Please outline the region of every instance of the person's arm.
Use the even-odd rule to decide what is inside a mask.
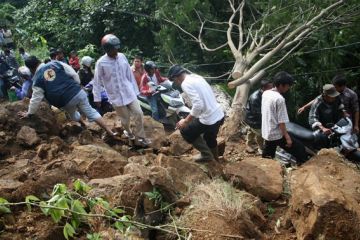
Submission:
[[[200,97],[198,93],[192,86],[185,83],[183,83],[182,86],[183,91],[187,94],[191,101],[192,105],[192,106],[191,110],[189,114],[185,119],[181,119],[177,124],[177,128],[181,129],[185,127],[186,125],[190,123],[193,118],[199,118],[203,110],[204,104]]]
[[[32,83],[30,83],[32,82],[28,80],[24,82],[21,89],[16,88],[16,94],[18,99],[21,100],[27,96]]]
[[[279,127],[284,138],[285,138],[287,145],[287,147],[291,147],[292,143],[292,140],[290,136],[287,131],[285,123],[279,123]]]
[[[299,114],[300,114],[310,107],[311,107],[311,106],[315,100],[314,98],[313,100],[309,102],[305,105],[299,108],[297,112]]]
[[[80,84],[80,80],[79,76],[73,68],[69,65],[59,61],[61,65],[62,65],[64,69],[66,74],[74,79],[74,81],[78,83],[79,84]]]
[[[128,67],[126,69],[126,74],[127,78],[129,81],[136,95],[139,95],[140,93],[138,85],[130,66],[125,56],[124,57],[127,63]]]
[[[99,62],[98,61],[95,68],[95,72],[93,80],[93,90],[94,102],[97,103],[101,102],[102,83],[103,74],[103,70]]]
[[[33,90],[32,97],[31,97],[29,106],[27,114],[28,116],[36,113],[38,109],[40,104],[44,97],[44,91],[42,88],[33,86]]]
[[[152,93],[152,91],[148,85],[148,79],[147,75],[144,74],[142,78],[141,77],[140,90],[141,94],[146,95],[151,95]]]
[[[359,120],[360,116],[359,111],[360,110],[358,98],[357,94],[354,94],[354,95],[351,99],[352,102],[351,103],[353,107],[354,113],[354,126],[353,128],[355,133],[359,133]]]

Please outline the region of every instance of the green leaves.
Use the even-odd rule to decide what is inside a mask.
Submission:
[[[31,211],[31,205],[29,203],[35,202],[39,202],[41,200],[39,199],[35,196],[31,195],[30,195],[25,198],[25,202],[28,203],[27,206],[28,210]]]
[[[65,238],[68,240],[70,238],[68,237],[73,237],[75,233],[75,229],[68,223],[67,222],[63,229],[63,233]]]
[[[9,203],[6,199],[2,198],[0,198],[0,213],[11,213],[11,212],[10,208],[9,208],[3,204]]]
[[[73,186],[74,184],[74,190],[80,194],[84,194],[88,193],[91,189],[92,188],[79,179],[78,179],[74,182]],[[87,56],[89,56],[88,54]]]

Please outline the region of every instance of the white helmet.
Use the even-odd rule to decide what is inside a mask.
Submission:
[[[81,60],[81,64],[87,66],[87,67],[91,67],[91,65],[94,59],[89,56],[84,56]]]
[[[18,72],[21,76],[29,78],[31,78],[31,73],[28,67],[24,66],[22,66],[18,68]]]

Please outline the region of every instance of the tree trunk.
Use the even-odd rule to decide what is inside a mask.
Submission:
[[[236,93],[233,100],[229,118],[226,120],[221,130],[221,135],[227,137],[227,140],[231,140],[237,137],[243,121],[244,117],[244,108],[245,108],[250,89],[251,85],[249,81],[238,87],[237,86]]]

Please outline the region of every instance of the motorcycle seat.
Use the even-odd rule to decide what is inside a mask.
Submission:
[[[314,133],[310,130],[303,127],[297,124],[290,122],[285,124],[288,132],[297,138],[297,139],[307,141],[314,141],[315,139]]]

